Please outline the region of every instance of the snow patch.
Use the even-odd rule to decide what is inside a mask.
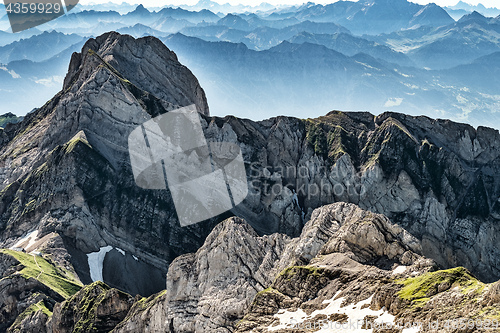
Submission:
[[[293,190],[293,195],[292,199],[295,204],[300,207],[299,204],[297,193],[294,191]]]
[[[399,266],[393,270],[392,273],[394,275],[400,274],[404,273],[407,269],[407,266]]]
[[[132,256],[133,258],[134,259],[137,261],[139,261],[139,260],[135,255]]]
[[[38,236],[38,230],[33,230],[35,231],[30,232],[25,236],[18,241],[15,245],[11,247],[11,249],[20,248],[24,249],[26,251],[35,244],[36,241]]]
[[[365,63],[358,61],[354,61],[357,63],[369,69],[373,69],[375,70],[380,71],[380,69],[376,68]]]
[[[100,252],[95,252],[87,254],[90,271],[90,275],[93,282],[99,281],[103,281],[103,264],[106,254],[111,251],[114,247],[108,246],[100,248]]]
[[[395,72],[406,78],[410,78],[411,76],[412,75],[405,74],[401,72],[396,69],[394,69]]]
[[[125,251],[119,248],[114,248],[119,252],[124,256],[125,256]]]
[[[416,333],[420,332],[420,328],[416,327],[414,328],[410,328],[404,329],[403,328],[402,333]]]
[[[345,298],[334,299],[340,294],[340,290],[332,299],[322,302],[328,305],[322,310],[317,310],[308,315],[301,309],[291,312],[287,310],[281,310],[273,316],[279,319],[279,325],[268,327],[268,331],[275,331],[286,328],[291,329],[295,323],[300,327],[300,324],[308,321],[311,322],[317,315],[325,315],[328,317],[333,314],[344,314],[349,317],[348,321],[354,324],[355,328],[350,326],[348,327],[337,328],[332,324],[320,326],[319,322],[317,326],[322,328],[316,332],[319,333],[349,332],[360,333],[372,332],[372,329],[362,329],[362,321],[368,316],[376,317],[373,322],[380,324],[394,324],[395,317],[386,311],[385,308],[377,311],[372,310],[368,307],[371,303],[373,296],[356,304],[352,304],[342,307]],[[404,333],[414,333],[414,331],[403,330]],[[359,326],[355,324],[360,323]]]

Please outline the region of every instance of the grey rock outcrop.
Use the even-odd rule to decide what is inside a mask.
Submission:
[[[318,259],[335,253],[339,256],[362,267],[369,267],[357,262],[367,262],[366,253],[370,253],[369,262],[381,263],[385,260],[393,260],[382,269],[376,268],[381,276],[391,275],[390,271],[396,263],[412,266],[412,271],[422,271],[423,267],[434,267],[432,260],[425,259],[413,250],[420,251],[417,240],[392,223],[385,217],[365,211],[353,204],[337,203],[314,210],[312,219],[306,224],[300,237],[291,239],[281,234],[273,234],[269,236],[259,236],[248,223],[238,218],[231,218],[219,224],[207,238],[204,245],[194,254],[183,255],[172,262],[167,277],[167,288],[164,294],[149,299],[132,309],[128,317],[114,331],[119,333],[142,331],[152,327],[153,331],[188,332],[231,332],[250,307],[255,296],[270,286],[280,273],[289,267],[312,264],[322,268],[326,263],[331,266],[345,267],[345,260],[335,263],[324,259]],[[333,250],[330,245],[338,242],[349,243],[353,238],[358,240],[357,246],[350,248],[349,254],[342,248]],[[365,226],[370,226],[375,231],[367,237]],[[374,250],[372,238],[378,241]]]
[[[86,73],[82,72],[82,66],[87,60],[88,54],[94,52],[115,70],[120,77],[127,80],[141,90],[149,93],[158,99],[176,106],[188,106],[192,104],[196,105],[200,113],[209,115],[209,109],[205,94],[194,75],[184,66],[180,64],[175,53],[171,51],[159,40],[155,38],[147,38],[135,39],[128,35],[121,35],[115,32],[111,32],[94,39],[89,40],[85,45],[81,53],[74,53],[70,66],[69,72],[65,79],[63,90],[69,89],[81,79]]]
[[[274,276],[270,274],[290,239],[286,235],[276,234],[261,237],[252,229],[248,223],[238,218],[231,218],[216,226],[203,245],[195,254],[187,254],[179,257],[170,264],[167,277],[166,293],[158,298],[144,310],[138,311],[117,327],[116,332],[132,332],[154,326],[155,331],[168,331],[170,325],[174,326],[176,332],[228,332],[244,314],[254,296],[272,282]]]
[[[342,221],[339,230],[330,238],[328,242],[321,250],[320,254],[340,253],[344,253],[350,258],[362,263],[373,263],[382,258],[405,265],[411,265],[418,259],[418,254],[422,254],[422,249],[418,240],[400,226],[392,224],[384,215],[376,214],[365,211],[354,205],[350,204],[335,204],[320,208],[313,213],[313,219],[316,211],[318,215],[325,211],[328,214],[333,214],[334,221]]]
[[[28,307],[44,299],[49,299],[54,305],[56,301],[62,301],[63,297],[59,295],[37,280],[33,278],[26,278],[18,274],[0,280],[0,307],[2,310],[0,316],[0,331],[5,332]]]

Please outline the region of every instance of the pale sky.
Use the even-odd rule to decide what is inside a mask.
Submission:
[[[131,0],[127,1],[123,0],[113,0],[110,2],[122,3],[120,2],[141,3],[145,6],[158,7],[166,5],[182,5],[180,4],[192,5],[196,4],[199,0],[160,0],[162,1],[154,0]],[[286,5],[303,3],[308,1],[292,0],[264,0],[260,1],[250,0],[220,0],[214,2],[223,3],[229,3],[234,5],[238,4],[251,5],[255,5],[261,2],[266,2],[275,5],[282,4]],[[436,0],[432,1],[426,0],[411,0],[411,2],[422,4],[433,2],[441,6],[452,6],[458,3],[459,0]],[[466,0],[463,1],[475,5],[481,3],[487,7],[500,7],[500,0]],[[111,0],[81,0],[80,4],[97,3],[105,3]],[[335,0],[326,1],[322,0],[312,1],[312,2],[324,4],[335,2]]]

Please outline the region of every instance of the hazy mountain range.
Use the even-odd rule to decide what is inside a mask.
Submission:
[[[343,1],[327,5],[309,3],[299,6],[283,6],[276,8],[267,4],[256,7],[221,5],[208,1],[203,1],[194,6],[150,8],[125,4],[80,5],[67,15],[33,29],[16,34],[0,31],[0,97],[5,101],[0,107],[0,113],[12,112],[22,114],[42,105],[46,99],[60,88],[72,52],[79,50],[86,39],[113,30],[136,37],[155,36],[163,40],[191,68],[205,88],[213,114],[230,114],[257,119],[272,115],[285,114],[305,117],[334,109],[365,110],[377,113],[389,110],[451,118],[476,124],[498,126],[497,110],[500,99],[498,81],[494,75],[496,69],[495,54],[500,51],[500,16],[488,17],[481,14],[494,15],[496,11],[479,6],[473,7],[460,3],[451,8],[442,8],[433,4],[423,6],[403,0],[363,0],[356,2]],[[450,10],[463,10],[464,14],[456,22],[450,15]],[[7,16],[0,14],[0,25],[8,27]],[[28,91],[31,98],[23,98]]]
[[[460,1],[454,6],[445,7],[446,11],[455,19],[457,20],[464,15],[469,14],[476,11],[486,16],[493,17],[500,15],[500,8],[488,8],[481,4],[475,5],[471,5],[463,1]]]

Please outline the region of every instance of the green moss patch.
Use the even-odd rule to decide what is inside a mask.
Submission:
[[[418,306],[423,306],[432,296],[458,286],[463,293],[468,293],[472,291],[480,292],[484,289],[484,285],[479,281],[466,269],[461,267],[450,269],[427,273],[417,277],[398,281],[404,287],[399,291],[398,296],[403,299],[411,301]]]
[[[306,139],[308,143],[314,150],[315,154],[322,157],[331,164],[335,163],[338,159],[344,155],[348,155],[352,158],[356,157],[358,153],[357,140],[357,136],[353,133],[347,130],[342,125],[342,120],[338,123],[332,122],[330,119],[321,118],[317,119],[308,119],[304,121],[306,130]]]
[[[48,317],[50,318],[52,315],[52,311],[49,310],[45,304],[46,303],[42,300],[37,303],[30,306],[17,317],[15,322],[14,322],[10,328],[11,332],[18,332],[20,331],[18,327],[22,322],[24,320],[33,314],[40,311]]]
[[[298,274],[306,275],[310,275],[318,277],[320,277],[324,275],[324,269],[319,268],[310,266],[293,266],[284,270],[280,273],[278,277],[281,277],[288,280],[289,279]]]
[[[308,142],[313,148],[315,153],[319,156],[326,157],[328,153],[328,144],[326,135],[322,128],[317,124],[310,120],[306,121],[306,138]]]
[[[495,320],[499,322],[500,322],[500,309],[496,307],[492,306],[490,306],[482,309],[479,313],[479,317],[482,318],[491,320]]]
[[[142,311],[146,310],[154,305],[155,305],[159,298],[165,295],[167,291],[165,290],[157,294],[153,295],[148,298],[144,297],[140,299],[140,300],[136,302],[137,307]]]
[[[271,293],[282,294],[279,291],[271,287],[269,287],[257,293],[257,295],[262,295]]]
[[[101,281],[97,281],[85,287],[79,292],[66,301],[62,303],[61,315],[73,319],[74,325],[72,332],[75,333],[101,332],[110,332],[118,323],[122,322],[125,318],[130,308],[126,308],[126,312],[117,310],[119,312],[110,312],[109,305],[113,306],[110,302],[118,302],[124,304],[131,304],[132,297],[129,295],[116,289],[111,288]]]
[[[13,257],[19,261],[24,268],[18,273],[27,278],[34,278],[53,290],[65,298],[68,298],[78,292],[82,286],[74,277],[71,272],[66,271],[54,266],[42,257],[33,255],[27,253],[10,250],[1,249],[0,252]]]
[[[88,141],[84,139],[80,138],[74,138],[64,145],[64,150],[67,154],[73,152],[78,144],[82,144],[88,147],[88,148],[92,148]]]
[[[106,293],[110,288],[102,282],[98,281],[86,287],[82,291],[83,295],[80,294],[75,296],[81,299],[78,304],[78,311],[81,315],[78,321],[75,325],[73,333],[81,333],[88,332],[97,331],[94,325],[97,308],[104,299],[106,295]],[[67,301],[67,304],[71,304],[75,300],[71,299]]]

